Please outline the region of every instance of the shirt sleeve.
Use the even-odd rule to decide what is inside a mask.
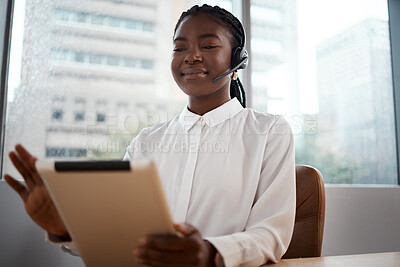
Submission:
[[[137,139],[139,137],[137,137],[133,139],[130,144],[126,149],[126,152],[124,156],[123,161],[130,161],[134,159],[135,151],[138,148],[136,147]]]
[[[78,251],[73,241],[70,239],[67,240],[55,235],[45,232],[45,242],[55,244],[60,246],[63,251],[68,253],[74,256],[80,256]]]
[[[296,201],[295,196],[295,176],[294,143],[292,134],[289,125],[286,121],[278,120],[269,132],[264,154],[260,178],[254,203],[250,212],[246,226],[243,232],[222,236],[205,238],[214,245],[222,257],[224,262],[225,266],[259,266],[269,261],[278,262],[288,248],[291,238],[294,225]]]

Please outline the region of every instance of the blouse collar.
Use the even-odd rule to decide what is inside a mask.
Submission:
[[[239,101],[238,101],[236,97],[216,108],[208,112],[201,116],[190,111],[187,106],[183,110],[179,117],[180,122],[186,131],[188,131],[195,125],[197,121],[203,122],[210,127],[212,127],[229,119],[239,113],[243,108]]]

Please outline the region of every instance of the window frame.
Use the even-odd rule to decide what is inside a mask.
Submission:
[[[14,0],[9,0],[5,1],[0,1],[0,59],[1,63],[0,90],[0,167],[0,179],[2,179],[2,170],[4,146],[7,98],[8,69],[9,63],[11,35],[14,4]],[[400,75],[395,75],[395,73],[400,73],[400,1],[396,0],[387,0],[388,4],[389,22],[389,31],[391,51],[392,73],[392,81],[393,85],[395,128],[397,155],[398,185],[400,185]],[[250,0],[232,0],[233,12],[242,20],[244,28],[246,32],[246,46],[251,58],[251,51],[250,6]],[[243,82],[247,94],[248,106],[252,107],[251,72],[251,60],[246,71],[242,74]]]
[[[389,24],[389,31],[391,51],[392,71],[393,94],[394,100],[394,109],[396,142],[397,154],[398,185],[400,185],[400,126],[400,76],[394,73],[400,73],[400,1],[392,0],[388,0]]]
[[[3,176],[3,169],[2,171],[3,162],[5,130],[7,99],[8,68],[9,64],[10,48],[13,12],[14,6],[14,0],[9,0],[5,1],[1,1],[0,4],[0,54],[1,69],[0,84],[0,165],[0,181]]]

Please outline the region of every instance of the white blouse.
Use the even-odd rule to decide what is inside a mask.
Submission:
[[[295,177],[294,144],[290,126],[283,117],[260,113],[248,108],[243,108],[236,98],[201,116],[190,112],[186,107],[178,117],[167,122],[144,129],[131,143],[123,160],[130,160],[140,157],[150,158],[156,163],[173,218],[176,223],[187,222],[198,228],[203,237],[214,245],[222,257],[226,266],[257,266],[269,261],[278,261],[287,249],[292,236],[295,214]]]

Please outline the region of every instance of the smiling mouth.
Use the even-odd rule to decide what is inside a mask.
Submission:
[[[208,72],[203,70],[199,70],[198,69],[194,70],[186,70],[181,73],[181,77],[182,76],[186,79],[200,79],[206,77],[208,74]]]

